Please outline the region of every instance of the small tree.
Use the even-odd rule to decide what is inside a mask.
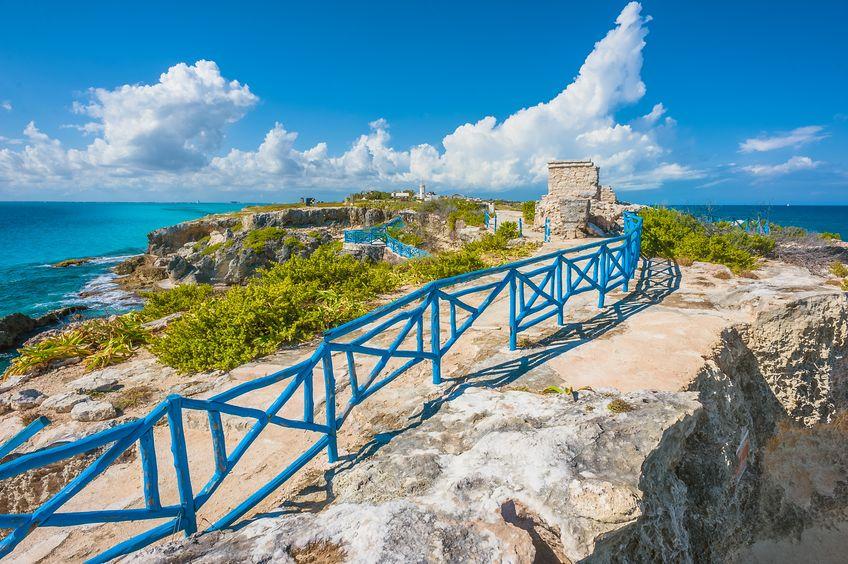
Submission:
[[[536,201],[532,200],[530,201],[526,201],[522,203],[522,213],[524,221],[532,224],[534,222],[535,216]]]

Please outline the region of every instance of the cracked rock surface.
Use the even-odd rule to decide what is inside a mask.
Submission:
[[[643,465],[662,473],[678,460],[682,443],[692,431],[701,408],[695,393],[639,391],[623,394],[585,391],[576,403],[570,396],[473,388],[446,405],[437,414],[379,448],[374,456],[342,466],[333,480],[334,504],[324,512],[259,518],[236,531],[203,536],[142,551],[129,558],[136,561],[291,561],[304,551],[331,547],[347,561],[371,562],[448,561],[454,562],[529,561],[544,555],[563,561],[575,561],[589,556],[598,537],[635,521],[641,514]],[[632,411],[615,413],[607,406],[614,400],[623,400]],[[662,528],[664,516],[658,511],[655,527]]]

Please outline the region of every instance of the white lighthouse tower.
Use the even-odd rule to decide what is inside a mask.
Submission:
[[[425,198],[426,193],[425,192],[425,186],[424,182],[421,182],[419,187],[419,191],[418,198],[423,201]]]

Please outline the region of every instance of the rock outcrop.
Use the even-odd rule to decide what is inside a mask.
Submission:
[[[142,259],[134,258],[115,269],[126,276],[118,280],[128,289],[143,288],[167,279],[169,283],[207,283],[231,285],[242,284],[258,270],[287,260],[294,255],[308,256],[319,246],[339,236],[343,228],[351,226],[368,226],[385,222],[391,216],[382,209],[353,207],[292,208],[228,216],[216,216],[183,223],[153,231],[148,236],[149,242],[147,255]]]
[[[547,218],[552,233],[564,238],[578,238],[594,235],[618,233],[623,227],[622,220],[623,212],[629,210],[637,210],[642,206],[619,203],[612,187],[599,185],[599,168],[590,161],[553,161],[548,164],[548,193],[537,203],[534,224],[538,228],[543,228]]]
[[[328,511],[257,520],[235,532],[206,536],[137,553],[127,560],[142,562],[174,562],[198,559],[205,562],[294,560],[300,552],[331,547],[347,561],[366,562],[438,561],[443,562],[576,561],[591,555],[595,538],[639,519],[646,480],[660,485],[680,456],[685,439],[693,430],[701,408],[694,393],[638,392],[626,394],[586,392],[577,403],[569,395],[546,396],[520,391],[469,390],[418,427],[399,436],[368,459],[339,474],[333,482],[334,505]],[[672,514],[650,516],[658,530],[671,527]],[[609,407],[616,400],[633,411],[617,413]]]
[[[0,319],[0,351],[15,348],[22,344],[29,337],[34,333],[45,328],[58,323],[69,316],[84,311],[87,306],[71,306],[52,311],[42,316],[34,318],[21,313],[13,313]]]

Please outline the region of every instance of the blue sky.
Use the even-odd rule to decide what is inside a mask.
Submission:
[[[848,203],[848,40],[843,28],[848,15],[847,2],[815,2],[800,9],[792,2],[645,2],[640,5],[623,2],[481,2],[259,3],[3,3],[0,29],[0,199],[143,200],[218,200],[285,201],[309,194],[326,198],[368,187],[407,187],[424,180],[435,189],[518,198],[536,197],[544,190],[544,162],[552,158],[593,158],[601,164],[602,182],[614,185],[624,199],[649,203]]]

